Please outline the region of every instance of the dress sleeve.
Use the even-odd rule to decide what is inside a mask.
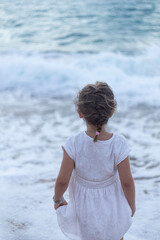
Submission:
[[[120,137],[118,143],[117,141],[116,154],[116,165],[117,165],[121,162],[126,158],[129,156],[130,151],[131,151],[127,141],[125,137],[121,135],[118,137]]]
[[[66,141],[62,146],[62,149],[65,150],[70,157],[71,158],[74,160],[75,160],[75,144],[74,137],[69,137]]]

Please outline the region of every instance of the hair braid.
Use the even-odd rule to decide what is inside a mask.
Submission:
[[[96,127],[98,132],[100,133],[102,129],[102,126],[107,123],[109,118],[112,114],[113,112],[116,108],[116,99],[115,101],[113,92],[107,83],[101,82],[96,82],[96,84],[90,84],[83,88],[79,93],[76,103],[79,109],[87,123],[92,125]],[[93,141],[96,142],[98,138],[98,137],[97,133]]]
[[[97,132],[99,132],[100,134],[102,127],[103,126],[99,124],[98,126],[97,124]],[[96,142],[98,139],[98,135],[96,134],[93,141]]]

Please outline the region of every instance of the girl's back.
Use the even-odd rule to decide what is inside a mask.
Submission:
[[[77,104],[79,117],[84,119],[87,126],[87,130],[70,137],[62,147],[64,151],[63,159],[60,171],[56,182],[55,191],[55,207],[59,225],[64,234],[72,240],[120,240],[129,228],[132,222],[132,216],[135,210],[135,195],[134,184],[129,165],[129,148],[125,138],[122,135],[106,133],[106,125],[109,119],[113,114],[116,107],[116,103],[113,92],[107,84],[98,82],[99,83],[88,85],[79,93]],[[62,197],[69,184],[69,202],[67,203]]]
[[[127,143],[125,139],[122,135],[113,134],[111,138],[107,140],[98,140],[97,142],[93,142],[93,138],[87,135],[85,131],[84,131],[69,138],[64,147],[67,152],[71,157],[73,159],[75,159],[75,169],[77,174],[83,178],[90,181],[102,181],[107,179],[116,174],[117,170],[117,164],[118,164],[127,157],[129,153],[129,149]]]
[[[57,211],[58,222],[62,230],[70,239],[77,240],[119,240],[129,228],[132,222],[131,216],[132,212],[123,192],[118,174],[117,165],[127,157],[129,153],[129,149],[125,139],[123,136],[114,134],[109,140],[99,140],[95,143],[92,138],[88,136],[85,132],[82,132],[69,138],[63,148],[67,153],[75,162],[75,167],[70,180],[69,189],[69,196],[70,200],[68,205],[60,207]]]

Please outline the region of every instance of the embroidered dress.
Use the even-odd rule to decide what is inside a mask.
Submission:
[[[115,134],[108,140],[99,140],[96,142],[84,132],[78,134],[69,138],[66,142],[63,147],[68,154],[75,162],[75,166],[69,184],[69,200],[68,205],[61,206],[56,210],[58,223],[63,233],[71,240],[120,240],[130,227],[132,222],[132,218],[131,216],[132,212],[127,200],[122,189],[117,168],[117,165],[129,155],[130,150],[124,136]]]

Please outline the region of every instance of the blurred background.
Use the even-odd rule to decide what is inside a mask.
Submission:
[[[0,154],[0,240],[66,240],[58,226],[52,200],[54,186],[61,162],[62,156],[61,146],[69,135],[85,130],[85,125],[78,117],[73,101],[79,89],[85,85],[97,81],[105,81],[111,86],[118,102],[117,112],[108,124],[108,131],[122,134],[127,138],[132,150],[130,155],[131,167],[136,186],[137,209],[132,227],[126,235],[126,240],[160,240],[160,234],[160,134],[160,19],[160,0],[133,0],[129,1],[107,0],[89,0],[83,1],[63,0],[59,1],[51,0],[36,0],[28,1],[24,0],[4,1],[0,0]]]

